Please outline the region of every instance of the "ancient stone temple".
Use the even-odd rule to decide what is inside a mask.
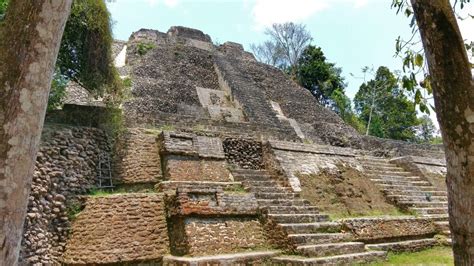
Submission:
[[[309,92],[289,79],[279,70],[259,62],[239,44],[230,42],[217,46],[202,31],[181,27],[171,27],[167,33],[143,29],[133,33],[128,41],[115,43],[116,65],[122,77],[130,83],[129,94],[119,109],[111,109],[76,86],[70,86],[68,99],[63,109],[48,113],[36,165],[22,243],[21,260],[23,264],[101,265],[297,265],[360,264],[385,259],[387,251],[413,251],[450,243],[447,219],[447,201],[444,183],[445,166],[443,149],[438,146],[420,145],[362,136],[331,111],[319,105]]]

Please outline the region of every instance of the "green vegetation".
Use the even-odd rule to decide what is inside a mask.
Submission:
[[[331,97],[337,89],[340,93],[344,93],[345,83],[344,85],[344,80],[341,75],[342,69],[335,67],[334,63],[327,62],[326,58],[320,47],[309,45],[306,48],[299,59],[296,69],[296,79],[300,85],[309,90],[321,105],[336,107],[332,98]]]
[[[236,185],[238,184],[227,187],[224,188],[224,192],[226,193],[230,193],[241,194],[248,193],[242,185]]]
[[[67,215],[70,221],[73,221],[77,216],[83,209],[83,206],[79,203],[75,202],[77,203],[72,203],[67,206]]]
[[[67,84],[69,81],[65,76],[61,75],[59,71],[57,70],[53,73],[53,77],[49,96],[48,105],[47,107],[48,111],[60,108],[61,107],[65,97],[66,97],[66,88]]]
[[[379,67],[375,74],[375,78],[362,84],[354,99],[355,109],[360,118],[366,126],[368,134],[379,137],[401,140],[409,140],[413,141],[417,138],[415,129],[419,122],[416,115],[415,105],[408,98],[400,87],[396,76],[386,67]],[[363,70],[367,71],[368,67]]]
[[[60,108],[64,99],[66,86],[69,81],[74,81],[90,92],[95,96],[102,96],[106,95],[105,99],[108,104],[115,105],[121,102],[123,95],[123,84],[113,64],[112,51],[112,45],[113,41],[111,25],[111,18],[104,0],[74,0],[71,9],[70,15],[66,24],[56,64],[56,70],[54,75],[48,103],[48,110]],[[0,20],[4,16],[9,0],[0,0]]]
[[[106,101],[113,104],[121,101],[122,93],[122,89],[123,85],[113,64],[112,51],[112,45],[113,41],[111,25],[111,18],[104,1],[90,0],[74,0],[71,10],[71,13],[66,25],[58,57],[57,64],[61,74],[78,83],[84,88],[95,95],[102,95],[106,94]]]
[[[141,42],[137,44],[137,51],[140,56],[142,56],[146,54],[150,50],[156,47],[156,45],[152,43],[145,43]]]
[[[0,20],[2,20],[7,8],[9,0],[0,0]]]
[[[407,266],[411,265],[422,266],[449,265],[454,265],[454,261],[451,248],[449,247],[437,247],[429,249],[418,252],[410,253],[389,253],[387,261],[372,263],[367,265],[374,266],[402,265]]]

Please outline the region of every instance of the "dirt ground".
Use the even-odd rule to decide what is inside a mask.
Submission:
[[[324,170],[317,174],[298,174],[302,188],[301,197],[308,200],[314,205],[320,208],[321,212],[327,213],[336,218],[363,216],[396,215],[404,215],[396,207],[386,202],[384,196],[371,180],[362,173],[352,168],[339,167],[338,170],[331,170],[331,172]]]

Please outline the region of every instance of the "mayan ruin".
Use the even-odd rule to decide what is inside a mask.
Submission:
[[[118,139],[110,139],[105,132],[110,110],[78,87],[71,87],[63,109],[48,114],[36,163],[21,250],[21,260],[27,264],[106,265],[234,265],[238,264],[303,265],[350,264],[384,260],[387,251],[415,251],[439,245],[450,245],[450,234],[447,219],[447,195],[443,180],[446,170],[442,146],[414,144],[360,135],[331,111],[321,106],[302,88],[274,68],[258,62],[237,43],[227,42],[216,47],[207,34],[195,29],[173,26],[167,33],[143,29],[133,33],[128,42],[115,42],[114,49],[120,75],[132,77],[131,95],[123,104],[123,124]],[[378,214],[363,218],[349,218],[357,214]],[[141,54],[138,49],[145,44],[152,48]],[[311,175],[322,181],[311,182]],[[288,87],[300,93],[289,93]]]

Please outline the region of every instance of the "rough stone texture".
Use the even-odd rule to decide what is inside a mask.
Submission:
[[[201,215],[208,216],[212,215],[216,216],[229,215],[255,215],[258,211],[258,206],[254,194],[242,192],[242,187],[236,187],[216,188],[211,185],[206,188],[179,188],[176,190],[176,194],[167,199],[168,216],[182,216]]]
[[[429,158],[425,157],[413,156],[404,156],[406,157],[401,157],[390,160],[391,163],[394,163],[408,171],[423,178],[428,181],[437,188],[445,191],[447,190],[445,181],[446,175],[446,163],[444,159]]]
[[[80,207],[79,196],[86,193],[96,185],[97,169],[98,158],[100,153],[108,153],[110,149],[107,139],[103,131],[92,128],[87,128],[46,125],[43,130],[41,143],[36,162],[25,224],[20,258],[21,262],[30,265],[38,263],[45,264],[61,264],[61,257],[68,235],[70,225],[69,212]]]
[[[240,190],[235,191],[230,187],[225,190],[211,186],[204,188],[178,188],[175,193],[167,197],[168,221],[171,249],[172,255],[197,255],[220,254],[265,247],[265,239],[262,228],[257,218],[258,205],[253,194],[244,193]]]
[[[362,170],[362,166],[357,161],[354,157],[354,152],[349,149],[343,149],[335,147],[323,146],[320,145],[270,141],[265,147],[264,160],[266,167],[276,176],[286,179],[281,181],[290,185],[294,191],[301,191],[300,182],[296,174],[318,174],[322,169],[337,170],[339,165],[345,167],[350,167],[358,170]]]
[[[354,236],[356,240],[367,242],[382,242],[388,239],[400,239],[414,237],[418,236],[433,235],[436,233],[436,227],[432,220],[425,218],[415,218],[411,217],[401,218],[391,218],[385,217],[383,218],[360,218],[344,220],[343,223]]]
[[[235,165],[241,168],[248,169],[262,169],[263,165],[262,144],[261,142],[250,139],[230,138],[226,138],[223,142],[226,160],[230,163]]]
[[[132,184],[155,183],[162,179],[161,166],[157,136],[156,132],[150,132],[145,129],[128,129],[127,131],[122,133],[118,139],[115,147],[116,153],[114,182],[118,184]]]
[[[164,254],[169,254],[167,230],[163,198],[162,194],[125,194],[102,197],[94,197],[87,200],[86,207],[77,217],[72,228],[72,234],[67,244],[63,262],[70,265],[103,264],[123,264],[133,262],[160,262]]]
[[[277,251],[259,251],[255,252],[246,252],[211,256],[189,257],[165,256],[163,259],[163,265],[168,266],[173,266],[177,265],[184,266],[202,266],[217,265],[221,266],[226,265],[268,265],[270,258],[275,256],[280,253]]]
[[[185,227],[189,248],[188,255],[205,255],[211,252],[214,254],[221,254],[253,249],[261,248],[265,246],[265,238],[259,221],[255,218],[242,218],[227,217],[223,218],[196,219],[190,218],[185,221]]]
[[[164,158],[164,174],[166,180],[179,181],[217,181],[226,182],[231,181],[230,173],[224,160],[213,160],[199,159],[198,157],[194,157],[174,155],[166,155]]]

